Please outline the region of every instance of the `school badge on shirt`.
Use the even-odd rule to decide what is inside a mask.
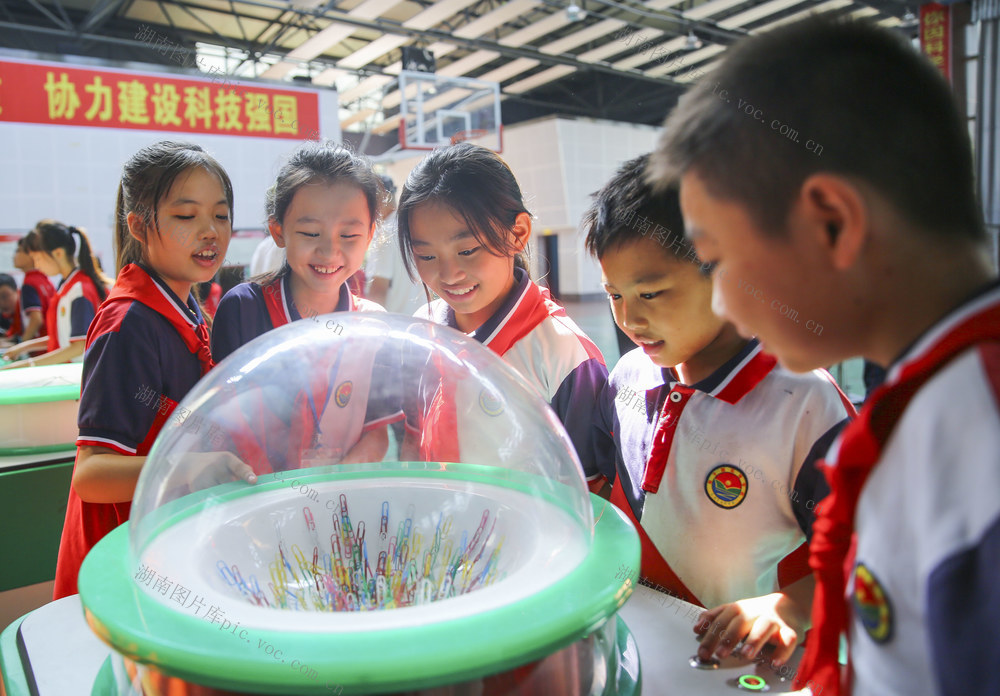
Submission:
[[[479,405],[483,412],[490,416],[497,416],[503,413],[504,408],[502,400],[487,389],[483,388],[480,393],[479,398]]]
[[[882,585],[872,572],[864,564],[859,562],[855,567],[854,578],[854,589],[852,600],[856,613],[869,636],[877,643],[885,643],[892,637],[893,627],[893,612],[890,600]]]
[[[742,503],[748,493],[748,480],[743,471],[736,467],[726,464],[721,464],[712,469],[708,474],[705,481],[705,492],[709,499],[718,506],[727,509],[733,509]]]
[[[351,397],[353,389],[352,382],[348,380],[337,386],[335,393],[335,402],[338,407],[343,408],[347,405]]]

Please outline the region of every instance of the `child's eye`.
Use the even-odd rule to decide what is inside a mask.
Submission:
[[[423,261],[430,261],[434,259],[434,256],[426,255],[417,255],[415,256],[418,260]]]
[[[701,264],[701,269],[704,274],[709,276],[713,275],[718,265],[718,261],[713,261],[711,262],[705,262]]]
[[[655,291],[657,292],[644,293],[640,293],[640,298],[645,300],[649,300],[653,299],[662,294],[662,291]]]
[[[607,293],[607,295],[611,301],[617,301],[621,299],[621,295],[619,294],[611,293]]]
[[[340,235],[342,239],[353,239],[358,238],[362,235],[359,234],[354,233],[350,234],[342,234]]]
[[[190,220],[194,218],[194,216],[192,215],[175,215],[174,217],[181,220]]]
[[[481,247],[476,247],[458,252],[458,256],[470,256]]]
[[[228,214],[225,214],[221,215],[216,215],[216,218],[222,221],[227,221],[229,220],[229,216]]]
[[[318,233],[299,231],[298,233],[310,238],[316,238],[320,235]]]

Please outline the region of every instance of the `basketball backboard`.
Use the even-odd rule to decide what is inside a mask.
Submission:
[[[401,150],[428,150],[469,139],[497,152],[502,152],[502,131],[499,83],[464,77],[453,77],[424,72],[402,71],[399,75],[400,106],[398,126]]]

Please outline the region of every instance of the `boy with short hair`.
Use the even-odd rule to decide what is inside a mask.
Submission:
[[[798,376],[778,367],[756,340],[743,339],[732,324],[712,314],[712,281],[682,233],[683,224],[676,192],[656,197],[643,179],[647,156],[628,161],[599,193],[583,220],[588,250],[599,259],[616,323],[640,346],[619,359],[600,401],[595,432],[602,472],[613,484],[611,500],[636,522],[643,545],[641,577],[676,596],[713,609],[708,615],[724,623],[729,640],[719,652],[725,656],[745,636],[744,655],[752,658],[769,640],[780,645],[773,657],[776,666],[786,662],[806,625],[813,590],[804,547],[815,503],[825,492],[813,461],[824,452],[853,408],[826,372]],[[720,631],[704,639],[700,657],[710,658]],[[739,614],[745,621],[729,624]]]
[[[849,691],[855,695],[995,693],[995,666],[1000,660],[1000,371],[1000,293],[975,192],[973,160],[965,120],[940,73],[899,36],[871,25],[809,20],[755,36],[733,47],[709,78],[686,94],[668,119],[649,172],[658,186],[679,181],[687,231],[702,258],[716,266],[715,292],[729,319],[758,334],[786,366],[801,370],[859,355],[889,368],[886,380],[831,449],[824,471],[833,491],[818,510],[811,550],[817,581],[812,633],[797,683],[815,679],[814,693],[836,694],[848,691],[837,659],[841,633],[849,636]],[[769,296],[792,299],[801,315],[825,327],[820,336],[754,302],[732,281],[740,277]],[[736,108],[739,100],[800,131],[800,139],[783,137]],[[822,153],[804,145],[822,143]]]

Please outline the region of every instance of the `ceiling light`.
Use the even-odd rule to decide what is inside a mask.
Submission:
[[[693,30],[689,30],[689,33],[686,38],[685,48],[689,50],[695,50],[701,48],[703,44],[702,40],[694,34]]]
[[[587,12],[574,2],[571,2],[566,8],[566,17],[571,22],[575,22],[583,20],[586,16]]]

